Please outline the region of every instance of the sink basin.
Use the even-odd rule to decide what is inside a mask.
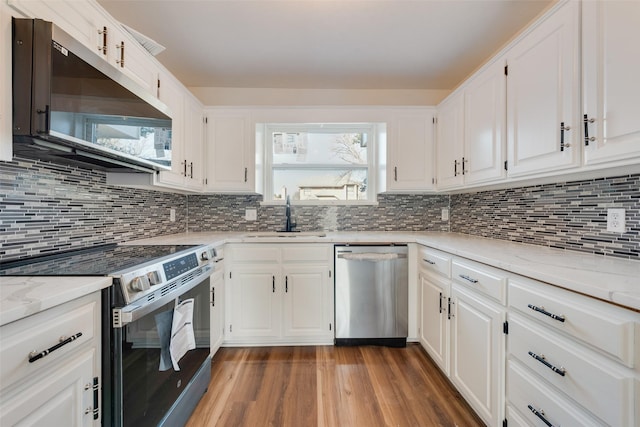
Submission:
[[[260,232],[248,233],[242,237],[249,238],[272,238],[276,237],[281,238],[312,237],[325,237],[327,233],[321,232],[293,232],[278,231],[274,232]]]

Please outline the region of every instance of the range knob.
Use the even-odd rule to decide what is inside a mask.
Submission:
[[[201,261],[209,261],[210,259],[210,255],[208,250],[206,250],[202,252],[200,257]]]
[[[161,279],[160,276],[157,271],[150,271],[152,272],[148,272],[147,275],[146,275],[149,280],[150,285],[153,286],[161,283]]]
[[[149,277],[146,275],[142,275],[144,276],[139,276],[132,279],[128,286],[131,291],[136,292],[141,292],[149,289],[150,288],[150,284]]]

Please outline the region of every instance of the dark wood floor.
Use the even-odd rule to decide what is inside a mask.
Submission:
[[[305,347],[224,348],[214,356],[211,384],[186,427],[221,426],[284,426],[299,427],[322,426],[330,427],[419,426],[480,426],[484,425],[440,372],[418,344],[410,344],[405,348],[391,348],[370,346],[354,347],[313,346]]]

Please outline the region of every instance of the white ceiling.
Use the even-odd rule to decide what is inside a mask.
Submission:
[[[188,87],[349,89],[452,89],[554,0],[284,0],[97,0],[100,4],[118,20],[155,40],[167,48],[156,57]]]

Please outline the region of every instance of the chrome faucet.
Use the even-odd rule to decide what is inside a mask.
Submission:
[[[283,230],[287,232],[291,232],[295,230],[292,230],[298,225],[294,222],[292,222],[291,217],[291,211],[290,198],[287,194],[286,201],[286,207],[285,211],[286,219],[285,230]]]

